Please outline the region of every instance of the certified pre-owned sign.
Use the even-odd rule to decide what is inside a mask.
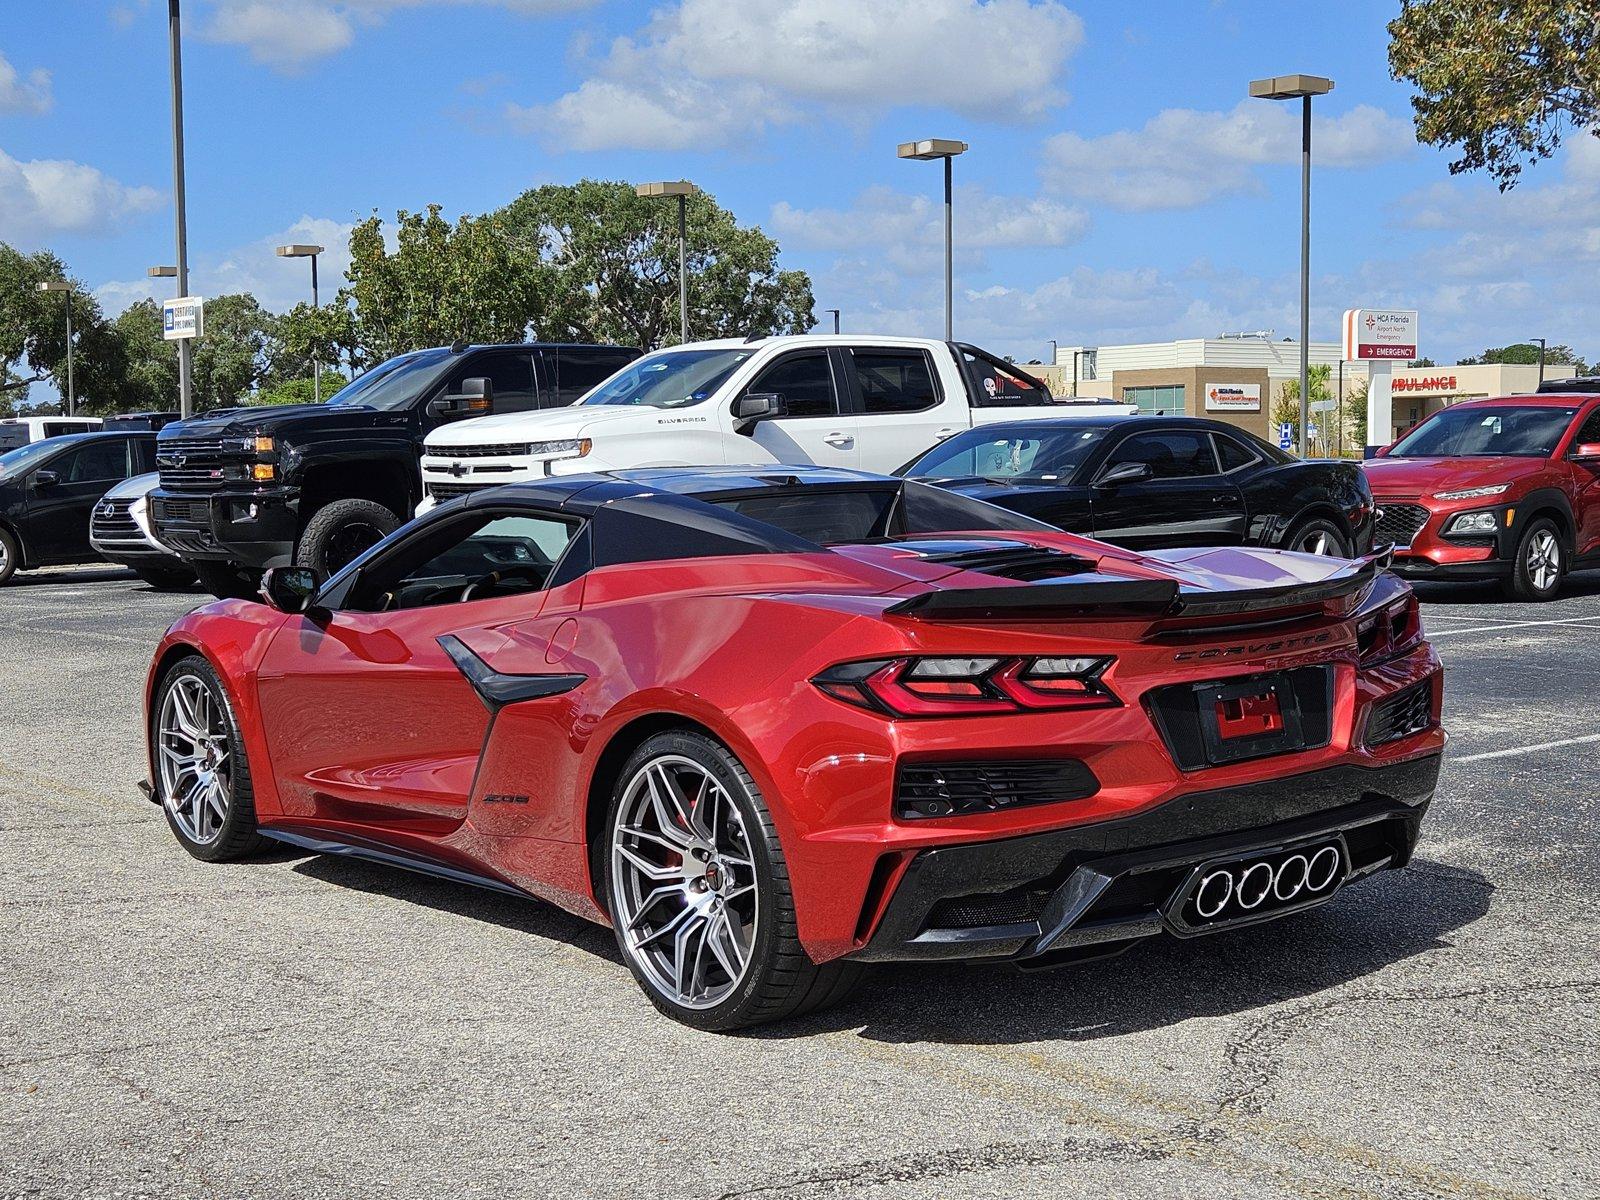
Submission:
[[[1347,360],[1394,359],[1407,360],[1417,357],[1417,335],[1418,313],[1414,310],[1391,310],[1358,308],[1345,311],[1343,319],[1343,357]]]
[[[1247,384],[1220,384],[1208,384],[1205,389],[1205,407],[1207,411],[1240,411],[1259,412],[1261,408],[1260,385],[1255,383]]]

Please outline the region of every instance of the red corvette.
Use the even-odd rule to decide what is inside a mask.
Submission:
[[[236,858],[274,839],[308,850],[357,856],[546,900],[614,927],[623,956],[657,1007],[699,1028],[727,1029],[785,1017],[838,999],[870,960],[989,958],[1042,966],[1107,955],[1162,931],[1185,937],[1271,919],[1324,902],[1349,882],[1408,861],[1440,767],[1441,670],[1408,589],[1374,558],[1346,561],[1243,547],[1136,555],[916,482],[820,468],[712,469],[561,478],[478,493],[407,525],[326,582],[301,567],[270,571],[261,602],[219,601],[180,619],[162,640],[148,674],[150,789],[182,845],[201,860]]]

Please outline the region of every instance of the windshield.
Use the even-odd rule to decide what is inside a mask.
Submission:
[[[1576,407],[1508,406],[1447,408],[1431,417],[1393,446],[1388,458],[1446,457],[1549,457],[1576,412]]]
[[[1105,426],[1073,427],[1023,431],[1010,429],[997,432],[993,426],[973,428],[939,443],[909,467],[905,473],[914,478],[980,478],[997,481],[1014,480],[1026,482],[1070,482],[1087,457],[1109,432]]]
[[[634,362],[578,402],[585,405],[640,405],[665,408],[688,407],[704,401],[745,361],[750,358],[754,349],[728,349],[675,350],[653,355]]]
[[[393,411],[410,407],[421,392],[433,384],[455,357],[448,348],[437,348],[409,353],[392,358],[362,375],[338,391],[326,403],[333,405],[359,405],[381,410]]]
[[[0,455],[0,477],[13,476],[28,470],[40,460],[60,449],[64,443],[61,439],[47,439],[16,448]]]

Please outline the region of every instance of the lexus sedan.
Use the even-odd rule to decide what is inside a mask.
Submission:
[[[156,649],[146,688],[150,790],[180,844],[203,861],[243,857],[274,841],[316,852],[360,857],[547,901],[613,928],[624,960],[657,1008],[690,1026],[721,1031],[791,1016],[839,1000],[871,961],[985,959],[1051,966],[1118,952],[1153,934],[1191,937],[1274,919],[1323,903],[1351,882],[1408,861],[1439,772],[1441,672],[1410,593],[1381,563],[1237,548],[1133,554],[919,483],[835,469],[724,467],[562,477],[477,492],[411,522],[325,581],[309,568],[274,568],[263,580],[263,601],[220,600],[179,619]]]

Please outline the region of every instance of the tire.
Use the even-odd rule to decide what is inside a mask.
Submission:
[[[366,549],[401,526],[403,520],[389,509],[373,501],[347,498],[327,504],[313,515],[300,535],[295,557],[296,565],[315,568],[330,576]]]
[[[7,583],[19,567],[21,562],[21,551],[16,538],[5,529],[0,528],[0,585]]]
[[[1552,520],[1541,516],[1527,525],[1518,541],[1511,573],[1502,586],[1512,599],[1528,601],[1546,601],[1554,598],[1559,591],[1567,565],[1567,556],[1560,531]]]
[[[230,563],[202,560],[197,560],[191,564],[201,586],[219,599],[258,599],[259,577],[256,573]]]
[[[641,988],[660,1011],[687,1026],[706,1031],[729,1031],[789,1018],[836,1003],[845,997],[862,974],[862,965],[848,962],[813,963],[798,940],[793,898],[785,859],[766,803],[748,772],[723,745],[699,733],[671,730],[651,737],[632,754],[619,775],[596,856],[604,862],[605,893],[620,951]],[[665,780],[672,781],[678,804],[664,794]],[[659,833],[671,825],[671,838]]]
[[[161,591],[186,589],[195,583],[196,575],[191,569],[175,567],[134,567],[136,575],[155,589]]]
[[[1293,527],[1282,543],[1282,548],[1299,552],[1335,557],[1348,558],[1351,554],[1350,541],[1341,528],[1331,519],[1320,517],[1312,517],[1299,522]]]
[[[156,693],[148,735],[155,750],[154,792],[175,838],[193,857],[210,863],[242,858],[260,851],[268,843],[257,830],[249,761],[232,707],[218,674],[204,656],[192,655],[181,660],[165,673]]]

